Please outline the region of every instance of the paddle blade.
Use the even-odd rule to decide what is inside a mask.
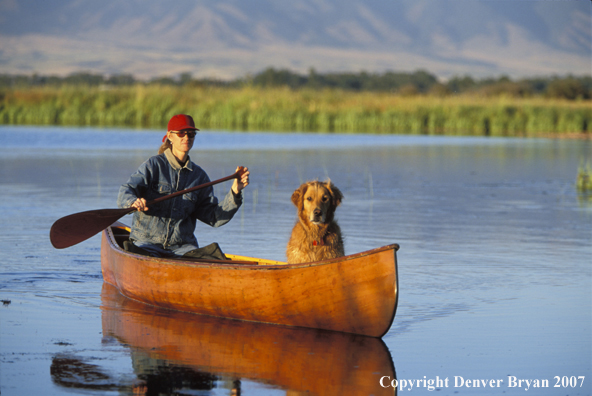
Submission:
[[[105,229],[125,215],[135,210],[135,208],[127,208],[125,209],[110,209],[94,210],[77,213],[61,218],[54,223],[50,230],[50,241],[55,248],[60,249],[70,247],[79,243],[91,237]]]

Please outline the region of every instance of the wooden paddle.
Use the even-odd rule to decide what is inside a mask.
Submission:
[[[55,248],[60,249],[70,247],[79,243],[91,237],[105,229],[125,215],[130,213],[136,211],[135,207],[120,209],[106,209],[86,211],[66,216],[57,220],[52,226],[50,232],[50,241]],[[240,172],[237,172],[232,175],[213,181],[183,190],[161,197],[147,203],[148,207],[155,204],[184,194],[211,186],[222,182],[240,177]]]

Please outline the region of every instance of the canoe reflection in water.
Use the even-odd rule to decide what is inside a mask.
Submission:
[[[228,394],[241,394],[241,380],[253,381],[272,388],[285,390],[287,395],[371,395],[394,394],[393,387],[382,388],[379,381],[383,375],[395,379],[395,368],[390,354],[382,339],[337,332],[244,322],[161,309],[131,300],[121,295],[115,287],[104,282],[102,293],[102,317],[103,335],[106,340],[114,339],[130,348],[135,373],[140,381],[133,394],[164,394],[221,387],[229,389]]]

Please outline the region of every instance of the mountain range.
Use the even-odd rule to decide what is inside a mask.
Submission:
[[[555,1],[509,0],[293,0],[289,1],[255,0],[100,0],[0,0],[0,73],[21,74],[63,75],[81,71],[109,74],[130,74],[143,79],[191,73],[194,77],[228,79],[256,73],[268,67],[281,68],[303,73],[313,69],[318,72],[370,72],[427,70],[442,79],[463,75],[482,78],[492,76],[524,77],[591,73],[592,45],[591,1],[587,0]]]

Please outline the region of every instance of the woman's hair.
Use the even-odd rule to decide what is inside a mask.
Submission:
[[[160,147],[158,153],[159,155],[165,152],[167,149],[172,148],[172,145],[169,139],[167,137]]]

